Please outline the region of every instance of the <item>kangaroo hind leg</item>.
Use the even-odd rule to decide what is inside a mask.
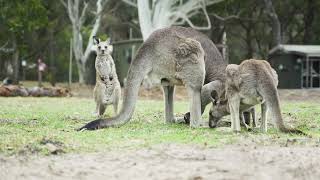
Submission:
[[[174,123],[175,121],[175,119],[173,111],[173,100],[174,90],[174,86],[163,86],[164,97],[165,105],[165,115],[166,123]]]
[[[188,92],[190,99],[189,112],[190,110],[190,127],[194,127],[195,128],[200,126],[201,114],[201,104],[200,89],[196,89],[189,87],[188,88]]]

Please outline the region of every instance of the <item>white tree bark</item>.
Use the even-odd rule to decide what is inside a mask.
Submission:
[[[90,35],[87,46],[86,47],[84,51],[83,37],[81,31],[82,28],[86,18],[87,14],[88,3],[84,2],[83,1],[83,6],[81,11],[80,8],[80,0],[67,0],[67,2],[64,0],[60,0],[67,10],[68,15],[72,25],[73,41],[73,49],[75,57],[77,64],[79,76],[79,83],[83,84],[86,80],[86,63],[89,58],[89,57],[93,43],[92,37],[97,33],[100,27],[101,20],[102,16],[102,11],[104,6],[108,0],[97,0],[96,5],[96,9],[94,13],[96,17]]]
[[[144,40],[146,40],[153,31],[160,28],[169,27],[173,25],[180,25],[186,23],[190,26],[195,29],[201,30],[210,29],[211,27],[211,23],[206,10],[206,6],[208,6],[220,2],[224,0],[151,0],[153,1],[147,0],[122,0],[127,4],[138,8],[139,21],[142,34]],[[190,18],[200,13],[204,14],[207,21],[207,26],[203,27],[194,25]]]

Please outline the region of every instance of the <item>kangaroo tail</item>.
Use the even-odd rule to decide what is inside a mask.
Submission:
[[[287,128],[284,124],[284,122],[281,113],[280,107],[279,96],[276,87],[273,87],[269,89],[269,92],[266,98],[267,107],[270,109],[270,113],[275,124],[278,129],[282,132],[286,133],[301,134],[306,135],[305,133],[300,130],[291,128]]]

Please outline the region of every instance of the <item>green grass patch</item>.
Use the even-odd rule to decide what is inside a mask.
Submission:
[[[92,99],[78,98],[26,98],[16,97],[14,98],[0,98],[0,153],[8,154],[27,153],[34,153],[47,154],[52,153],[52,144],[60,150],[59,152],[90,152],[140,148],[160,144],[170,143],[203,145],[212,147],[230,144],[248,143],[248,140],[256,144],[285,144],[288,138],[305,138],[302,136],[279,133],[275,129],[270,128],[268,133],[264,134],[257,132],[247,132],[244,130],[239,134],[206,128],[192,129],[183,124],[164,124],[163,101],[143,100],[138,101],[135,113],[133,119],[127,124],[119,128],[111,128],[94,131],[88,131],[78,132],[73,130],[96,118],[92,114],[95,108],[95,105]],[[313,140],[315,140],[320,137],[320,104],[301,102],[284,102],[282,108],[283,114],[285,119],[290,126],[298,127],[300,129],[311,135]],[[175,113],[180,116],[186,111],[188,106],[187,102],[181,101],[175,103]],[[111,107],[107,110],[107,114],[112,115]],[[207,112],[203,118],[207,119]]]

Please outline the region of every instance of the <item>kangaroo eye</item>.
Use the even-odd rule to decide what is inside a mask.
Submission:
[[[107,49],[107,46],[105,46],[105,49]]]
[[[110,76],[109,79],[111,82],[113,80],[113,76]]]
[[[99,51],[101,48],[101,46],[98,46]]]
[[[103,82],[105,78],[102,76],[100,78]]]

